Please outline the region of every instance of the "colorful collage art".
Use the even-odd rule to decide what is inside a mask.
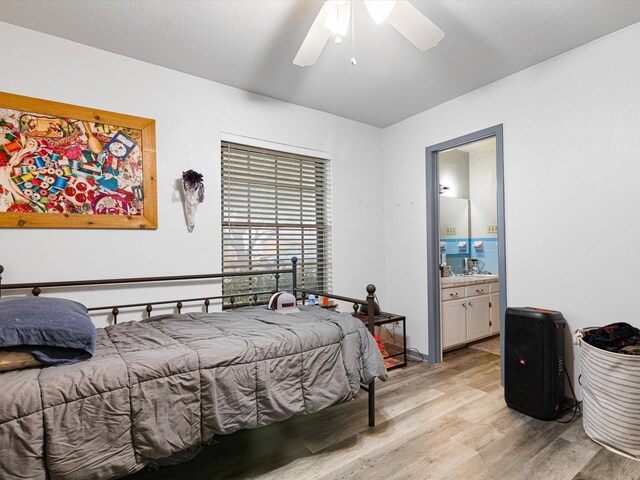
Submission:
[[[53,117],[0,107],[0,212],[120,215],[130,216],[143,215],[143,169],[141,142],[142,130],[60,117]]]

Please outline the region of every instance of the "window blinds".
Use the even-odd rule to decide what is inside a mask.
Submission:
[[[331,284],[330,172],[328,160],[222,141],[221,168],[222,198],[222,266],[224,272],[284,268],[290,268],[292,256],[298,257],[298,285],[312,290],[329,291]],[[223,294],[266,291],[275,288],[275,280],[261,277],[224,278],[223,285]],[[291,289],[291,275],[284,275],[280,280],[280,289]]]

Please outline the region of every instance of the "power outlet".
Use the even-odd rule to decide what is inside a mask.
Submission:
[[[445,229],[445,234],[448,235],[455,235],[456,233],[456,228],[453,226],[446,226]]]
[[[488,227],[487,232],[490,234],[494,233],[498,233],[498,225],[496,224],[489,224]]]

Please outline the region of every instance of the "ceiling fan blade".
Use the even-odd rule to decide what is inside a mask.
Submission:
[[[406,0],[398,0],[387,20],[390,24],[417,47],[420,51],[425,51],[436,46],[444,36],[444,32],[428,18]]]
[[[325,2],[319,12],[304,40],[296,56],[293,61],[294,64],[302,67],[315,64],[331,34],[331,32],[324,26],[329,8],[324,8],[328,2]]]

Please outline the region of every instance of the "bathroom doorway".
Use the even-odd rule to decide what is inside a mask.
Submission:
[[[429,362],[441,363],[443,350],[451,349],[498,337],[504,326],[504,313],[506,309],[506,289],[502,125],[493,127],[445,142],[427,148],[427,192],[428,308]],[[500,352],[505,347],[500,339]],[[492,342],[488,342],[487,348],[491,350]]]

